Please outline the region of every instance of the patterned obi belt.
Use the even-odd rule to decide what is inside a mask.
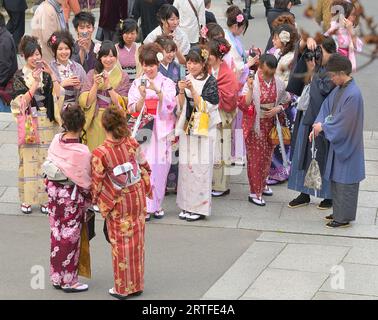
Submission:
[[[136,78],[137,71],[136,70],[136,66],[122,66],[122,68],[128,75],[130,82],[134,81]]]
[[[275,103],[270,103],[268,104],[261,104],[260,107],[260,116],[261,120],[262,118],[266,118],[265,113],[271,110],[275,107]]]
[[[99,108],[108,108],[112,102],[110,97],[109,96],[105,96],[100,94],[97,94],[97,104]]]

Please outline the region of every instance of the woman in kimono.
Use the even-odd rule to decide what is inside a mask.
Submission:
[[[173,81],[159,73],[159,65],[163,58],[162,50],[160,46],[154,43],[142,46],[139,59],[143,69],[143,75],[135,80],[132,85],[129,92],[129,101],[128,108],[131,113],[145,112],[153,115],[154,119],[151,138],[142,144],[142,148],[151,167],[152,172],[151,177],[152,191],[152,195],[151,199],[147,199],[147,214],[146,219],[149,220],[151,215],[158,219],[163,218],[165,214],[162,206],[165,194],[167,178],[171,163],[171,141],[168,137],[173,135],[175,122],[175,117],[173,113],[176,106],[176,87]]]
[[[106,109],[101,120],[106,133],[106,139],[103,144],[93,151],[92,166],[92,187],[93,203],[97,203],[106,222],[108,236],[112,249],[112,259],[114,275],[114,286],[109,290],[109,294],[119,299],[125,299],[133,295],[140,295],[144,289],[144,237],[145,231],[146,197],[150,195],[151,188],[149,176],[151,172],[150,168],[136,140],[130,137],[125,114],[121,109],[114,107]]]
[[[336,8],[340,7],[343,8],[343,12],[337,12],[331,21],[330,27],[325,34],[327,36],[333,36],[334,39],[337,45],[337,52],[344,56],[348,57],[352,64],[352,70],[356,72],[356,52],[362,52],[363,43],[361,39],[357,36],[355,28],[357,27],[358,23],[355,6],[350,1],[344,0],[336,0],[332,2],[332,6]],[[340,17],[336,18],[337,13]]]
[[[177,48],[176,44],[171,37],[167,36],[159,36],[156,41],[163,49],[163,53],[164,57],[159,66],[159,72],[164,76],[170,79],[177,85],[178,81],[179,81],[183,71],[185,71],[185,67],[180,65],[174,61],[176,54]],[[172,190],[174,191],[172,192],[177,193],[178,168],[179,152],[179,143],[177,137],[172,137],[172,159],[171,166],[170,170],[168,174],[167,181],[166,193],[170,193],[168,192]]]
[[[127,102],[127,97],[130,85],[127,73],[122,70],[117,61],[117,49],[111,41],[104,41],[98,53],[98,59],[96,67],[88,73],[79,98],[79,105],[84,110],[86,117],[86,122],[84,127],[85,135],[85,142],[91,151],[101,144],[105,139],[105,132],[101,124],[102,115],[106,109],[113,105],[126,108]]]
[[[144,44],[155,42],[158,36],[163,35],[167,35],[172,36],[174,40],[177,45],[176,57],[177,61],[181,64],[186,64],[185,56],[189,51],[190,47],[190,43],[188,37],[185,33],[179,26],[179,21],[180,17],[177,8],[172,5],[168,4],[163,4],[160,8],[158,12],[158,18],[160,21],[160,26],[156,27],[144,40]]]
[[[265,202],[261,195],[272,196],[273,194],[272,190],[266,186],[266,179],[268,175],[273,153],[275,147],[270,140],[270,133],[275,123],[276,115],[280,114],[280,118],[290,100],[290,96],[285,90],[285,84],[275,74],[278,62],[274,55],[265,54],[260,57],[259,69],[254,79],[250,76],[243,89],[243,93],[239,101],[239,107],[243,112],[243,130],[247,152],[247,168],[250,190],[249,201],[259,206],[265,206]]]
[[[91,154],[87,146],[80,143],[80,135],[85,122],[85,117],[83,111],[78,107],[69,107],[62,112],[62,117],[64,132],[55,136],[48,151],[48,159],[52,165],[59,169],[68,180],[64,183],[51,180],[48,174],[46,182],[47,192],[49,199],[49,213],[51,233],[50,278],[55,289],[62,289],[66,292],[78,292],[88,290],[88,285],[79,283],[78,279],[79,271],[79,262],[81,254],[81,231],[84,221],[86,212],[91,203],[90,198],[91,176]]]
[[[273,36],[274,54],[278,60],[276,75],[285,83],[285,87],[288,84],[290,72],[294,57],[295,45],[298,37],[295,28],[288,24],[284,24],[277,27],[273,32]],[[267,182],[268,185],[272,185],[285,182],[289,178],[290,166],[288,165],[284,165],[280,147],[279,145],[275,148]],[[291,128],[294,123],[296,113],[296,109],[290,104],[288,108],[285,111],[285,125],[291,129]],[[285,146],[286,159],[289,159],[291,150],[290,146]]]
[[[141,72],[141,66],[138,57],[140,44],[136,43],[136,41],[138,34],[138,27],[137,22],[133,19],[126,19],[125,21],[121,20],[119,27],[119,40],[116,46],[118,53],[118,58],[122,68],[128,75],[130,83],[131,84]]]
[[[81,85],[85,82],[86,74],[82,66],[78,63],[71,60],[71,58],[74,46],[74,39],[68,31],[58,31],[53,33],[49,39],[48,44],[53,53],[55,59],[50,64],[51,67],[61,87],[61,95],[64,96],[63,109],[70,105],[78,105],[77,101],[80,93]]]
[[[249,68],[256,62],[254,59],[248,59],[247,55],[243,46],[240,36],[245,33],[248,27],[248,22],[241,9],[233,5],[228,8],[226,12],[227,22],[227,28],[225,31],[225,37],[231,46],[230,54],[232,58],[235,67],[233,71],[235,72],[237,79],[239,79],[240,87],[242,87],[245,83],[249,72]],[[233,124],[232,148],[233,162],[239,165],[244,165],[245,151],[245,147],[242,134],[241,135],[242,123],[242,111],[238,110],[234,119]]]
[[[11,102],[11,111],[18,118],[24,114],[27,106],[31,106],[29,110],[36,125],[36,133],[38,140],[33,143],[27,143],[19,144],[19,178],[18,183],[21,206],[21,211],[27,214],[32,212],[31,205],[39,205],[42,213],[47,213],[47,196],[41,170],[41,166],[47,155],[47,151],[48,147],[59,127],[57,122],[60,118],[56,98],[58,98],[60,93],[60,87],[56,77],[50,67],[42,58],[42,51],[37,38],[29,36],[24,36],[21,40],[19,49],[23,56],[26,62],[25,66],[20,70],[15,73],[13,80],[13,91],[12,95],[14,98]]]
[[[189,74],[185,80],[179,81],[178,110],[178,115],[179,119],[176,125],[176,133],[180,138],[179,176],[178,180],[177,197],[177,204],[181,210],[178,218],[189,221],[195,221],[211,215],[211,200],[212,182],[214,161],[213,157],[217,131],[216,127],[221,121],[218,109],[219,97],[217,82],[214,76],[208,74],[209,67],[208,64],[209,52],[201,47],[197,46],[192,48],[187,56],[187,67]],[[199,106],[202,105],[204,100],[209,115],[208,136],[201,136],[193,135],[190,129],[192,125],[191,119],[192,113],[198,110]]]
[[[224,38],[208,41],[207,46],[209,50],[209,57],[208,61],[211,68],[212,74],[217,80],[218,87],[219,101],[218,108],[222,122],[217,127],[216,151],[215,158],[213,178],[213,187],[212,196],[217,197],[223,196],[230,193],[229,184],[229,170],[231,163],[231,136],[232,122],[236,113],[237,102],[239,89],[239,85],[235,75],[222,58],[230,51],[230,45]]]

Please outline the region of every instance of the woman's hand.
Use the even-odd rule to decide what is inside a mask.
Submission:
[[[40,76],[43,71],[42,69],[36,69],[32,72],[32,76],[35,81],[35,82],[39,83],[41,79]]]
[[[283,107],[279,105],[280,106],[277,106],[273,108],[269,111],[265,112],[265,117],[269,118],[273,118],[275,116],[280,112],[282,111]]]
[[[95,74],[94,77],[94,86],[98,86],[97,87],[103,82],[103,78],[101,74]]]
[[[345,18],[344,18],[343,22],[344,22],[345,27],[351,35],[352,33],[353,35],[353,27],[354,29],[353,23],[349,20]]]
[[[75,87],[80,85],[80,81],[78,77],[76,76],[72,76],[74,77],[71,77],[62,81],[61,84],[61,85],[63,88],[72,86]]]
[[[188,88],[192,93],[194,90],[194,88],[192,83],[191,80],[184,80],[187,90]]]
[[[254,79],[252,77],[248,77],[247,80],[247,85],[249,89],[249,90],[253,91],[253,89]]]
[[[248,68],[250,68],[256,64],[259,60],[259,57],[257,56],[253,57],[249,56],[248,59],[247,64]]]
[[[316,41],[312,38],[309,37],[307,40],[306,45],[309,50],[314,51],[316,50],[317,45]]]
[[[145,99],[146,97],[146,86],[142,85],[138,87],[140,94],[142,99]]]
[[[184,80],[180,80],[179,82],[178,80],[178,87],[180,92],[182,92],[187,88],[186,86],[186,82]]]
[[[53,72],[50,66],[46,61],[43,60],[41,61],[43,66],[42,69],[44,72],[48,73],[51,77],[53,76]]]
[[[110,80],[108,72],[107,73],[104,69],[103,73],[103,77],[105,90],[106,88],[107,90],[110,86]]]
[[[161,91],[158,90],[155,85],[153,81],[151,79],[149,82],[150,84],[148,88],[149,89],[155,91],[156,94],[157,92],[157,94],[161,92]]]

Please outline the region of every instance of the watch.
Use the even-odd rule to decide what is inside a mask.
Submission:
[[[113,90],[113,87],[108,87],[110,88],[106,89],[106,91],[110,91]]]

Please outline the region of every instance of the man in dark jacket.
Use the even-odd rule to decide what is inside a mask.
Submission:
[[[5,87],[13,76],[16,71],[18,67],[17,62],[17,53],[15,45],[12,36],[5,26],[5,20],[2,14],[0,12],[0,111],[5,111],[9,112],[10,108],[7,106],[10,101],[10,97],[8,92],[7,94]]]
[[[128,18],[128,0],[101,0],[100,9],[99,27],[101,27],[103,32],[103,38],[99,41],[108,40],[112,40],[110,41],[118,42],[118,36],[116,32],[116,28],[121,18],[123,20]]]
[[[265,51],[266,52],[273,47],[272,39],[273,29],[272,24],[275,19],[282,15],[291,15],[295,18],[294,14],[290,12],[292,5],[292,0],[275,0],[274,7],[274,8],[269,9],[267,12],[267,21],[270,31],[271,36],[270,37],[267,44]]]
[[[25,32],[25,12],[28,7],[27,6],[26,0],[3,0],[3,5],[9,16],[9,20],[6,26],[8,30],[13,36],[14,41],[17,48],[21,38]]]

